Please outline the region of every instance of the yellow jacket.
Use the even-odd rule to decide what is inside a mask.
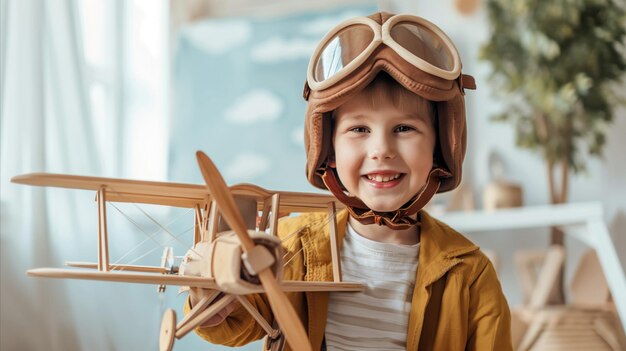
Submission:
[[[407,350],[494,350],[503,351],[512,350],[510,330],[510,312],[492,264],[473,243],[443,223],[429,216],[425,211],[421,211],[421,240],[418,266],[407,333]],[[327,215],[320,213],[314,213],[292,218],[285,218],[279,222],[279,237],[284,238],[298,231],[283,243],[288,252],[285,261],[291,260],[285,268],[284,280],[332,281],[332,272]],[[243,308],[239,307],[222,323],[214,327],[196,329],[197,333],[211,343],[233,346],[240,346],[265,336],[265,332]],[[303,322],[314,350],[321,349],[327,320],[328,292],[287,293]],[[249,299],[269,322],[273,321],[269,305],[262,295],[250,295]],[[338,213],[337,220],[340,246],[345,232],[348,215],[345,210]],[[190,309],[186,303],[186,312]]]

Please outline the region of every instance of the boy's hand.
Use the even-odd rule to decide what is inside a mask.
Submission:
[[[225,307],[216,313],[216,314],[199,326],[201,327],[212,327],[217,325],[223,322],[238,306],[239,302],[236,299]],[[191,307],[195,306],[197,303],[205,297],[214,294],[219,294],[213,301],[209,306],[217,301],[222,298],[224,294],[216,290],[193,287],[190,287],[189,292]]]
[[[196,245],[193,250],[189,250],[183,259],[179,268],[179,275],[186,276],[207,277],[206,271],[210,266],[211,258],[211,244],[203,242]],[[204,298],[217,294],[221,295],[214,298],[211,304],[219,300],[224,295],[219,290],[209,289],[194,287],[189,287],[189,295],[191,307],[195,306]],[[225,307],[212,317],[203,323],[200,327],[209,327],[217,325],[223,321],[238,305],[237,299]]]

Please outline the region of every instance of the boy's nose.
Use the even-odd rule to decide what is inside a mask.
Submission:
[[[393,159],[396,155],[394,147],[388,138],[384,136],[380,136],[376,138],[372,138],[372,143],[370,146],[368,154],[369,158],[376,160]]]

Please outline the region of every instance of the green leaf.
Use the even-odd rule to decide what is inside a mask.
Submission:
[[[613,111],[620,106],[626,106],[626,23],[626,12],[623,6],[612,0],[486,0],[488,18],[491,25],[489,39],[480,49],[480,59],[486,61],[491,65],[492,71],[489,80],[493,83],[498,99],[504,102],[503,110],[490,118],[494,121],[510,123],[516,131],[516,144],[520,147],[532,150],[553,161],[566,160],[575,173],[585,169],[586,155],[601,156],[605,143],[607,126],[613,119]],[[539,116],[545,116],[545,123],[540,120]]]

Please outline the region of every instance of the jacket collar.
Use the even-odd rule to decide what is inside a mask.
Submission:
[[[425,272],[424,277],[431,283],[441,277],[445,272],[440,272],[447,264],[456,262],[464,255],[480,249],[466,238],[443,223],[430,216],[425,210],[421,210],[419,214],[421,222],[420,249],[419,267]],[[348,219],[348,210],[343,210],[337,213],[337,225],[338,247],[341,248],[347,225]]]

